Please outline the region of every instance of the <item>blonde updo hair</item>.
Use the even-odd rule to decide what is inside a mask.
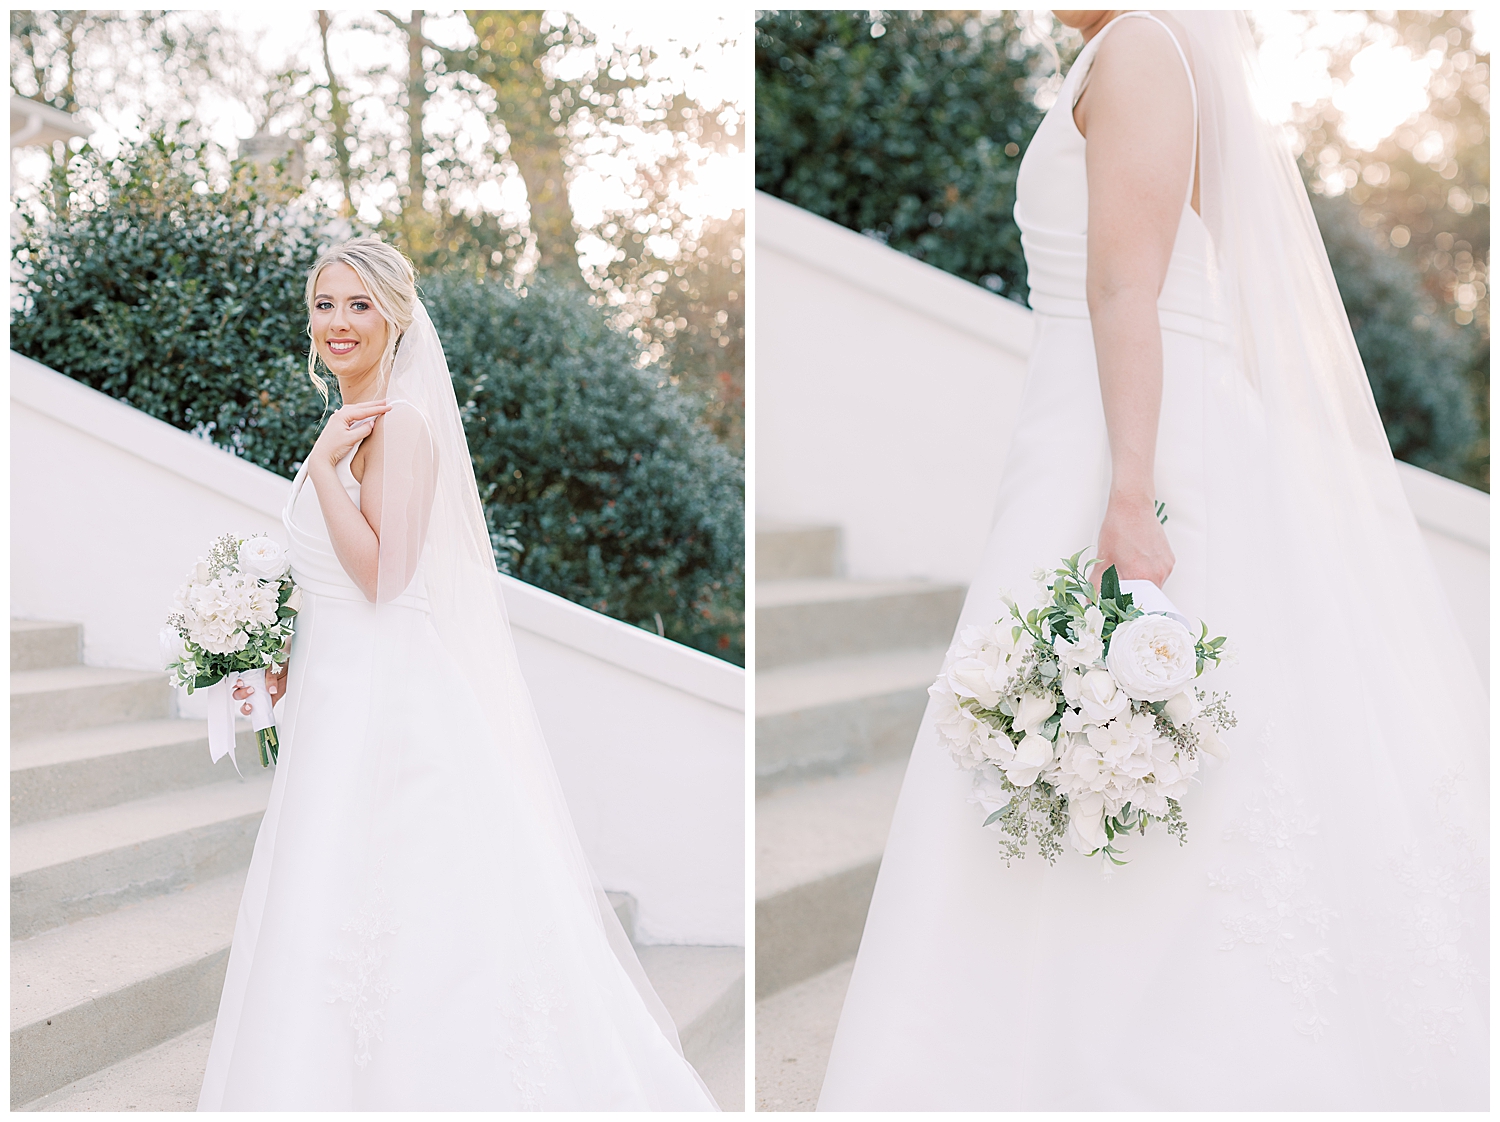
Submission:
[[[383,378],[389,375],[400,339],[413,322],[418,301],[413,264],[401,251],[376,237],[366,235],[328,247],[320,253],[308,275],[305,297],[309,314],[308,335],[312,338],[311,315],[318,277],[323,269],[332,264],[343,263],[354,270],[375,307],[391,328],[379,368]],[[317,372],[318,353],[314,341],[310,347],[308,365],[309,377],[327,403],[329,399],[328,384]]]

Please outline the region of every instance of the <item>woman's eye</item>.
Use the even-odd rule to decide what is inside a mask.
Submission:
[[[331,309],[332,305],[329,301],[322,301],[315,304],[315,309],[322,311],[326,311]]]
[[[368,310],[369,306],[366,302],[356,301],[353,305],[354,310],[359,311],[363,311]]]

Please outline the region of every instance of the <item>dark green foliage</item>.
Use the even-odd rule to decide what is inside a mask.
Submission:
[[[699,404],[638,365],[638,351],[575,286],[536,282],[524,297],[498,283],[451,275],[424,283],[424,297],[444,344],[464,418],[475,471],[496,538],[514,537],[521,548],[500,546],[501,560],[521,579],[652,631],[659,613],[669,637],[743,665],[743,467],[698,419]]]
[[[529,582],[654,632],[660,623],[666,636],[743,665],[743,466],[701,423],[699,399],[666,384],[580,288],[536,283],[525,296],[497,284],[453,276],[423,279],[424,298],[448,350],[475,466],[502,567]],[[305,275],[317,252],[316,214],[277,182],[239,166],[222,190],[193,190],[208,180],[203,151],[157,139],[110,161],[87,149],[72,160],[53,215],[25,226],[15,248],[26,303],[11,314],[15,350],[286,477],[293,475],[321,426],[325,405],[306,377]]]
[[[24,224],[13,252],[25,275],[26,308],[12,315],[12,348],[174,426],[204,435],[253,463],[290,476],[318,432],[325,405],[304,374],[308,343],[302,291],[317,248],[300,223],[289,221],[285,195],[276,181],[240,164],[222,190],[209,190],[203,150],[157,137],[112,162],[87,148],[74,158],[54,193],[58,214]]]
[[[1413,263],[1378,242],[1376,236],[1360,224],[1358,209],[1345,199],[1313,195],[1313,207],[1393,453],[1399,459],[1450,477],[1465,478],[1468,457],[1479,434],[1473,396],[1465,375],[1473,360],[1474,334],[1461,332],[1445,320],[1423,312],[1421,275]]]
[[[756,187],[851,229],[867,233],[927,263],[1023,302],[1027,293],[1019,233],[1011,218],[1017,167],[1042,114],[1033,103],[1034,73],[1052,63],[1035,50],[1020,47],[1013,11],[981,17],[976,12],[881,11],[796,10],[760,12],[756,27]]]

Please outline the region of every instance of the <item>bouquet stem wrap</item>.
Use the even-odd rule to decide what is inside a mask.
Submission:
[[[264,668],[231,673],[206,689],[208,700],[209,745],[212,762],[216,763],[228,754],[238,773],[238,765],[235,756],[235,719],[247,699],[252,709],[248,719],[256,732],[262,765],[267,767],[276,762],[279,747],[272,702],[266,686]],[[242,686],[253,690],[250,698],[243,700],[233,697],[234,690]]]

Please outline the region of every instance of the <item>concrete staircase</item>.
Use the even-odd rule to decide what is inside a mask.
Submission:
[[[839,533],[831,527],[757,526],[756,651],[756,1001],[756,1105],[759,1110],[812,1110],[816,1099],[913,738],[961,608],[964,588],[927,582],[867,582],[839,578]]]
[[[11,1105],[20,1110],[192,1110],[196,1106],[242,887],[273,774],[258,767],[249,727],[240,732],[239,759],[249,762],[242,781],[228,762],[209,763],[204,722],[176,719],[165,675],[81,666],[81,629],[73,624],[11,621],[12,944]],[[642,962],[678,1027],[685,1051],[726,1109],[744,1105],[744,951],[734,947],[642,947]],[[634,900],[612,893],[618,916],[633,935]]]

